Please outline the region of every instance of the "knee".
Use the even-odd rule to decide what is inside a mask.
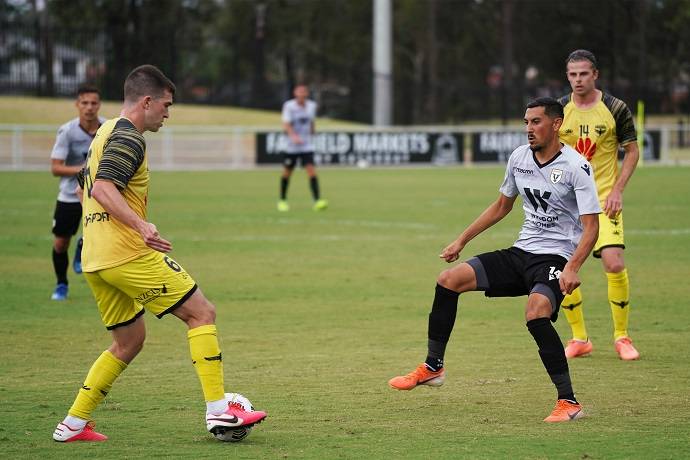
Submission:
[[[54,241],[54,248],[55,252],[59,253],[63,253],[66,252],[69,246],[69,239],[61,238],[56,238]]]
[[[620,273],[625,269],[625,265],[623,259],[618,258],[618,259],[611,261],[604,261],[604,268],[605,272],[610,273]]]
[[[618,273],[624,270],[625,266],[624,258],[622,249],[617,248],[607,248],[602,251],[602,262],[605,272],[610,273]]]
[[[448,289],[453,289],[453,278],[450,269],[446,269],[439,274],[437,278],[437,284],[438,284]]]
[[[114,341],[110,349],[111,353],[120,360],[129,363],[142,351],[144,345],[145,337],[141,337],[126,341]]]
[[[201,320],[207,324],[215,324],[216,316],[216,308],[214,304],[207,300],[206,300],[203,307],[200,312]]]
[[[191,327],[197,327],[203,325],[215,324],[216,316],[216,309],[213,303],[204,298],[202,302],[200,302],[198,308],[195,308],[191,316],[192,317],[187,320],[187,324]]]
[[[543,318],[547,318],[550,316],[546,315],[545,314],[542,310],[535,308],[530,308],[528,307],[525,312],[525,321],[528,322],[536,319]]]

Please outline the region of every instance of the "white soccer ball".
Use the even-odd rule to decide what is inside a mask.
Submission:
[[[366,159],[362,158],[361,158],[356,162],[356,166],[361,169],[364,169],[369,167],[369,163]]]
[[[218,432],[214,435],[216,439],[225,442],[239,442],[246,438],[250,433],[252,429],[252,425],[248,427],[244,427],[230,428],[223,432]],[[245,411],[250,411],[254,410],[252,403],[244,396],[238,393],[226,393],[225,396],[230,404],[235,403],[240,404]]]

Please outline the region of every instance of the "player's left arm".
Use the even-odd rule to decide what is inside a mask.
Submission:
[[[607,98],[609,108],[616,124],[616,135],[618,143],[623,147],[625,154],[620,172],[615,182],[611,191],[605,200],[603,212],[611,219],[621,212],[623,205],[623,193],[626,186],[636,167],[639,157],[639,151],[637,143],[637,135],[633,119],[632,113],[624,102],[614,97]]]
[[[620,173],[609,195],[607,196],[604,207],[604,211],[609,217],[613,218],[621,212],[623,207],[623,192],[637,165],[640,153],[637,142],[630,142],[623,146],[625,153]]]
[[[583,226],[583,232],[579,243],[575,251],[565,266],[559,278],[559,282],[561,290],[564,294],[569,294],[581,284],[578,274],[578,272],[592,250],[598,238],[599,226],[598,214],[587,214],[579,216]]]

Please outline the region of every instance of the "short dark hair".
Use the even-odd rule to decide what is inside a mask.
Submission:
[[[544,107],[544,113],[548,116],[553,119],[558,118],[564,118],[564,111],[563,107],[556,99],[549,97],[541,97],[532,101],[527,104],[527,108]]]
[[[155,98],[159,98],[163,96],[164,91],[167,90],[174,95],[176,88],[173,82],[160,71],[156,66],[146,64],[138,67],[131,71],[125,81],[124,88],[124,99],[130,101],[135,101],[143,96],[151,96]]]
[[[86,84],[82,85],[80,85],[77,90],[77,98],[83,94],[87,94],[94,93],[99,95],[100,98],[100,92],[98,88],[92,85]]]
[[[569,54],[568,58],[566,60],[566,65],[571,62],[582,61],[584,60],[589,61],[594,69],[597,69],[597,60],[594,54],[588,50],[582,49],[577,49]]]

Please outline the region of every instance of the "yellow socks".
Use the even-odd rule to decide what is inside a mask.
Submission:
[[[584,321],[584,318],[582,308],[582,294],[580,289],[578,286],[571,294],[566,295],[561,305],[561,308],[565,315],[571,327],[573,339],[583,341],[587,341],[588,337]]]
[[[127,364],[115,357],[111,352],[106,350],[99,357],[94,363],[88,373],[83,386],[80,390],[72,406],[68,412],[69,415],[86,420],[90,420],[90,414],[105,397],[110,390],[113,383],[117,378],[126,368]]]
[[[205,401],[213,401],[224,400],[225,396],[222,357],[217,338],[217,331],[215,325],[205,325],[188,330],[188,337],[192,361],[200,381],[204,395]]]
[[[606,273],[608,280],[608,295],[614,326],[614,341],[628,336],[627,331],[629,312],[629,281],[626,269],[618,273]]]

